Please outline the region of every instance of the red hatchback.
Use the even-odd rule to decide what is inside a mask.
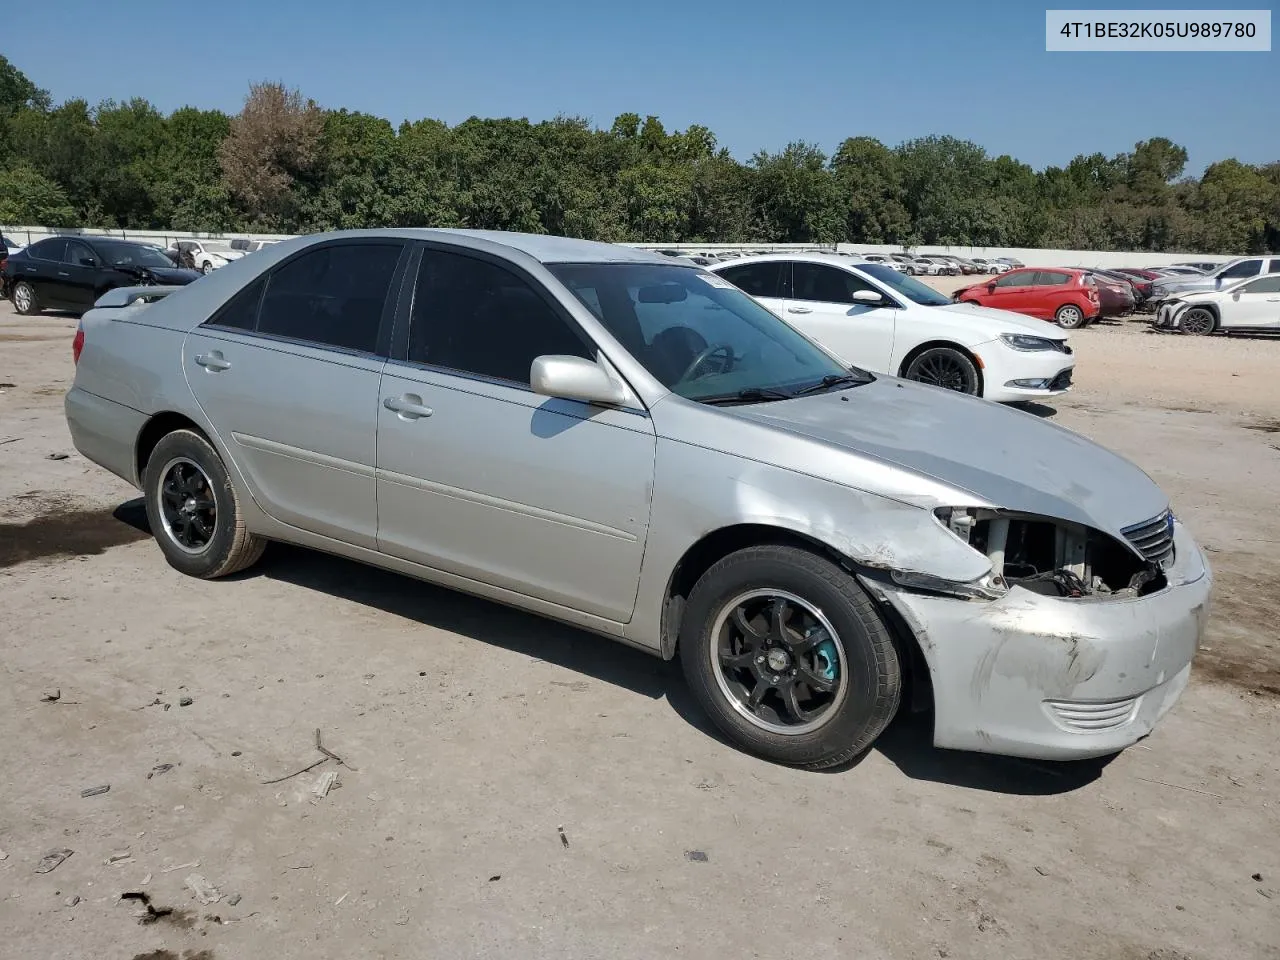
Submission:
[[[1067,268],[1022,268],[1012,270],[986,281],[956,291],[952,300],[1017,312],[1042,319],[1055,321],[1064,328],[1071,329],[1082,327],[1100,315],[1100,302],[1097,286],[1087,271]]]

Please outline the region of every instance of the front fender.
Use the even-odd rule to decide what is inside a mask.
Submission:
[[[773,527],[820,543],[863,568],[919,572],[954,581],[972,581],[990,572],[990,562],[944,528],[927,505],[902,502],[822,478],[669,439],[659,438],[650,528],[641,573],[636,611],[623,635],[648,649],[662,650],[662,618],[672,574],[683,557],[696,544],[717,531],[741,525]]]

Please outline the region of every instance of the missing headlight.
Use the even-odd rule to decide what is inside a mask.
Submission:
[[[1070,598],[1097,597],[1132,598],[1161,590],[1167,583],[1161,570],[1115,538],[1084,526],[1040,517],[981,510],[956,509],[939,511],[939,517],[958,536],[992,561],[992,573],[1011,586],[1017,585],[1037,593]]]

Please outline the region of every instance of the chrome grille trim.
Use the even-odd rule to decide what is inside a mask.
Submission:
[[[1166,510],[1150,520],[1123,529],[1122,532],[1128,541],[1148,560],[1156,563],[1163,567],[1173,558],[1174,552],[1172,519],[1170,511]]]

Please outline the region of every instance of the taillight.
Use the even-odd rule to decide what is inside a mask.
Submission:
[[[85,336],[82,325],[78,325],[73,341],[72,347],[73,353],[73,363],[78,365],[79,360],[83,349]]]

